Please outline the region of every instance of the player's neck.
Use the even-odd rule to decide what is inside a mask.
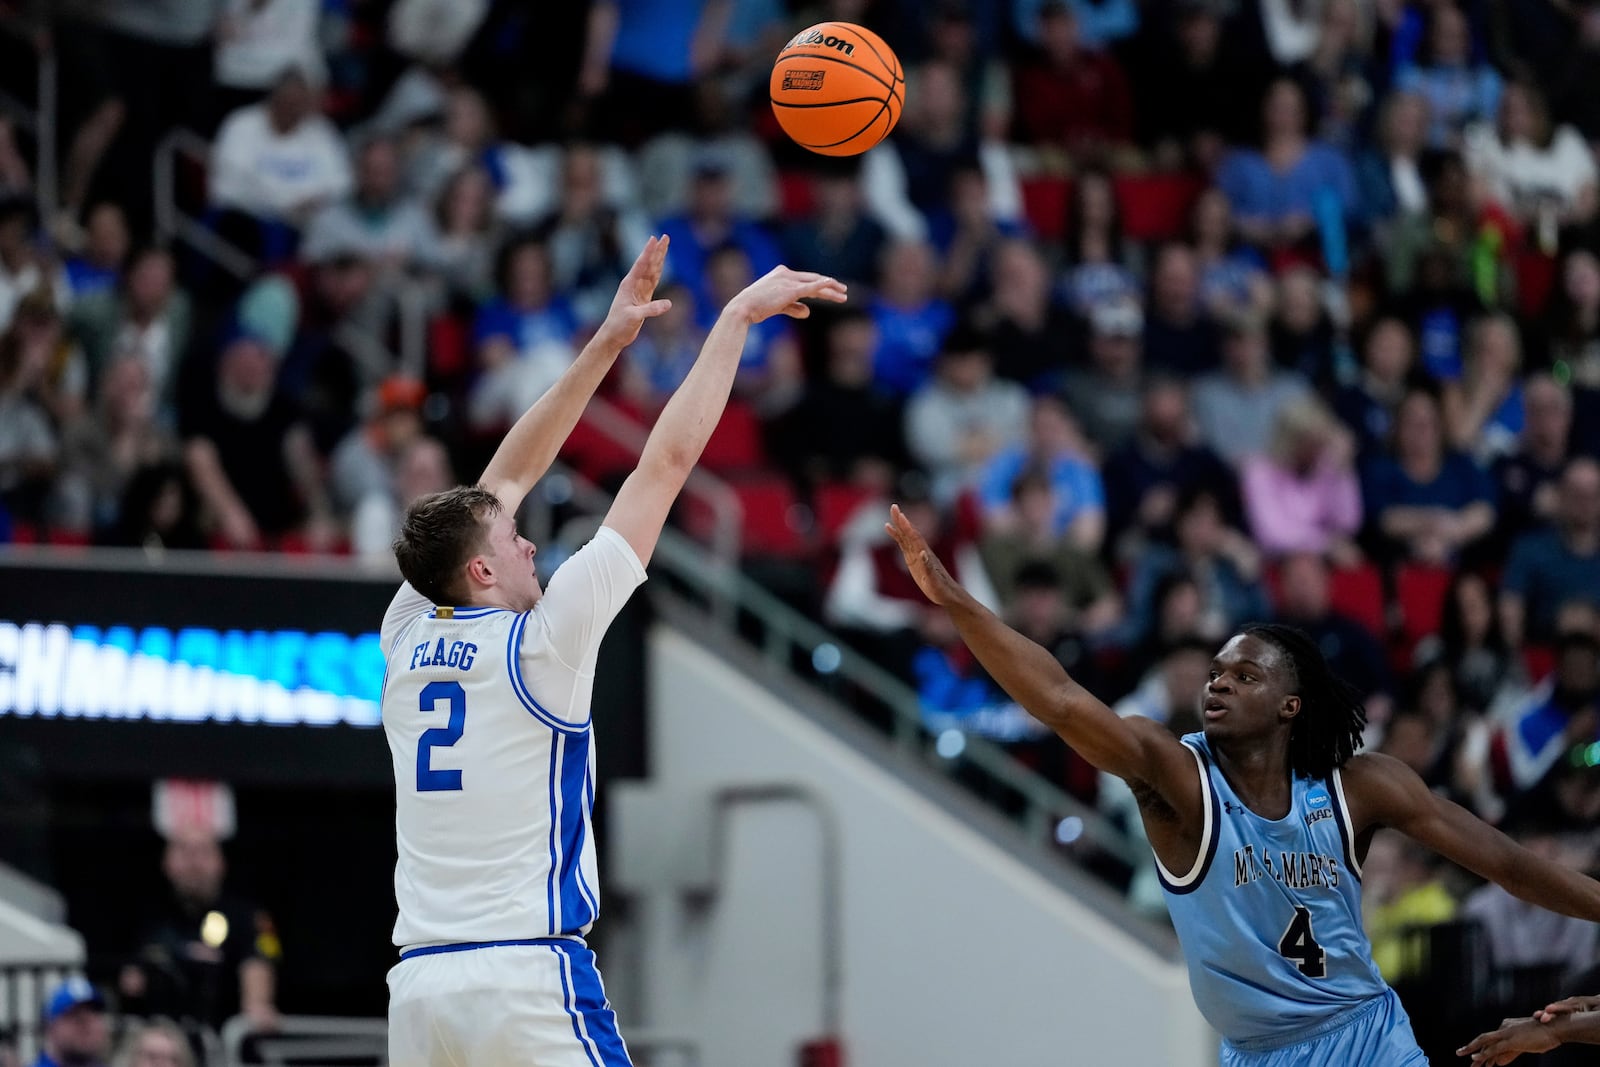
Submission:
[[[1288,813],[1291,803],[1291,778],[1287,748],[1282,738],[1276,736],[1257,740],[1231,741],[1224,746],[1213,745],[1217,764],[1241,801],[1259,815],[1272,819],[1281,818]]]

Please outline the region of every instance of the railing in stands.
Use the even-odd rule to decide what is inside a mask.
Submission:
[[[51,989],[69,975],[80,972],[79,966],[55,962],[28,961],[8,961],[0,965],[0,1034],[11,1034],[20,1063],[32,1063],[38,1058],[43,1005]]]
[[[36,205],[44,233],[48,235],[57,210],[59,183],[57,157],[58,119],[58,65],[52,41],[44,28],[24,19],[0,19],[0,31],[13,38],[36,57],[35,98],[32,105],[0,92],[0,111],[26,131],[35,143],[35,172],[33,176]]]

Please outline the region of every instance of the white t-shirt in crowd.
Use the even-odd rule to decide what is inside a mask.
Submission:
[[[210,195],[214,205],[269,218],[285,218],[306,203],[329,201],[346,195],[354,184],[347,150],[334,125],[321,116],[309,117],[285,134],[273,129],[265,103],[237,109],[224,122],[213,147],[210,178]]]

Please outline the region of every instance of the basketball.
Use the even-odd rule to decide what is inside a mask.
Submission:
[[[897,124],[904,102],[905,75],[899,59],[880,37],[861,26],[840,22],[821,22],[799,33],[780,51],[771,76],[769,95],[777,119],[786,134],[799,145],[820,155],[845,156],[861,154],[879,143]]]

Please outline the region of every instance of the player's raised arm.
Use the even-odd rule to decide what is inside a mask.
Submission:
[[[587,403],[608,373],[618,354],[636,338],[644,320],[667,312],[671,301],[652,297],[663,272],[669,241],[665,236],[650,238],[622,282],[604,322],[563,375],[518,419],[499,446],[480,479],[480,484],[494,494],[508,513],[515,514],[528,492],[546,471],[579,420]]]
[[[895,505],[887,529],[900,548],[913,577],[927,598],[948,613],[968,647],[997,683],[1032,716],[1050,728],[1096,768],[1129,780],[1147,783],[1170,802],[1192,800],[1197,809],[1199,784],[1194,756],[1160,724],[1137,716],[1123,719],[1074,680],[1050,652],[1006,625],[950,576],[917,529]]]
[[[1456,804],[1432,792],[1413,770],[1397,759],[1375,752],[1354,757],[1342,771],[1354,832],[1357,839],[1374,826],[1386,826],[1399,831],[1463,867],[1495,883],[1522,900],[1559,913],[1590,921],[1600,921],[1600,883],[1570,868],[1542,858]]]
[[[846,285],[832,278],[779,266],[743,290],[724,308],[709,335],[693,368],[664,408],[651,433],[637,467],[623,485],[603,523],[626,539],[642,563],[648,563],[670,508],[699,457],[725,408],[751,325],[780,313],[802,319],[810,314],[802,299],[844,302]]]

